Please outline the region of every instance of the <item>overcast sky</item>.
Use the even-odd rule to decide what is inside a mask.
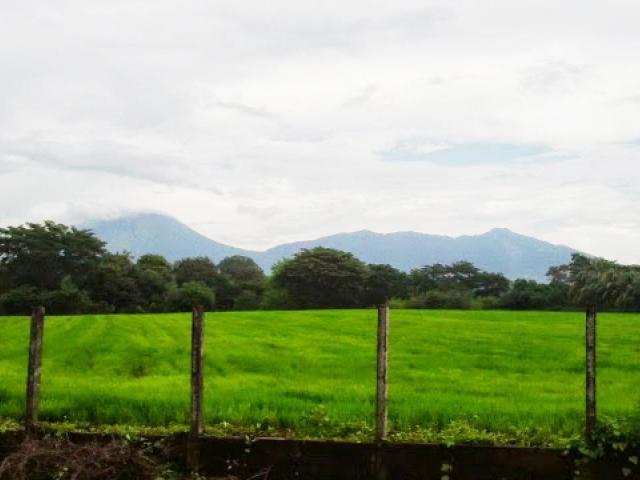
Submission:
[[[49,219],[71,223],[143,211],[168,213],[216,240],[242,247],[258,248],[343,231],[367,229],[383,232],[410,230],[451,235],[472,234],[500,226],[625,262],[640,261],[640,1],[582,0],[313,1],[131,0],[0,0],[0,225]]]

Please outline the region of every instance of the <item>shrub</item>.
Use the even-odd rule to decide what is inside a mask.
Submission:
[[[253,310],[257,310],[260,305],[260,301],[259,297],[256,292],[248,290],[244,290],[239,294],[235,300],[234,305],[234,310],[247,311]]]
[[[214,308],[215,302],[215,295],[212,289],[202,282],[198,281],[194,281],[185,283],[171,294],[170,305],[176,311],[190,311],[195,305],[201,305],[206,309],[210,310]]]
[[[295,308],[286,289],[275,286],[272,281],[268,281],[267,286],[263,294],[259,309],[266,310],[289,310]]]
[[[388,302],[388,305],[393,309],[400,309],[411,308],[410,301],[409,299],[403,298],[393,297],[395,298],[391,298]]]
[[[501,308],[500,298],[491,296],[487,297],[478,298],[474,300],[472,305],[473,309],[478,310],[493,310]]]
[[[543,284],[538,283],[532,280],[517,279],[513,284],[510,290],[501,297],[500,304],[501,308],[516,310],[527,310],[544,309],[552,307],[551,301],[552,297],[551,295],[553,288],[551,285]]]
[[[69,314],[95,311],[97,308],[91,301],[87,292],[79,289],[73,282],[71,277],[67,276],[62,281],[59,289],[45,292],[41,296],[42,303],[45,307],[47,312],[54,314]]]
[[[409,307],[414,308],[443,309],[470,309],[473,301],[471,294],[465,291],[453,290],[431,290],[423,294],[410,298],[409,303]]]
[[[33,286],[21,286],[8,291],[0,295],[0,312],[4,314],[14,314],[25,315],[30,314],[33,307],[41,304],[41,297]]]

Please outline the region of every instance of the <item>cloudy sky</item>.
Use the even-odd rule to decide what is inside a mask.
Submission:
[[[636,0],[554,0],[340,1],[98,0],[1,0],[0,5],[0,225],[51,219],[71,223],[144,211],[168,213],[218,241],[253,249],[343,231],[366,229],[384,232],[409,230],[453,235],[479,233],[499,226],[626,262],[640,262],[640,3]]]

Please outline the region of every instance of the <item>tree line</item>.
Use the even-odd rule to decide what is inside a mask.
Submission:
[[[500,273],[485,272],[468,262],[462,261],[447,265],[436,264],[414,269],[407,273],[385,264],[366,264],[349,253],[322,247],[302,251],[277,263],[268,277],[250,257],[230,256],[216,264],[206,257],[187,258],[171,263],[159,255],[144,255],[136,259],[126,252],[109,253],[103,242],[90,231],[48,221],[43,223],[0,228],[0,314],[26,314],[34,305],[44,305],[49,312],[62,314],[89,313],[189,311],[194,304],[201,304],[210,310],[341,308],[365,307],[387,302],[397,307],[412,308],[485,309],[574,309],[593,304],[602,309],[640,310],[640,267],[622,265],[606,260],[575,254],[569,264],[553,267],[548,271],[549,283],[520,279],[512,282]]]

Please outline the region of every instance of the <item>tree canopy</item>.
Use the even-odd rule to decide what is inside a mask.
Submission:
[[[282,260],[274,267],[273,276],[273,281],[275,285],[284,289],[288,292],[290,301],[295,308],[325,308],[329,307],[338,308],[360,306],[364,304],[365,283],[368,273],[366,265],[349,253],[322,247],[311,249],[306,249],[296,254],[291,258]]]
[[[117,312],[160,312],[191,309],[194,303],[201,303],[210,309],[227,310],[334,308],[365,307],[387,302],[406,307],[427,308],[579,309],[594,305],[601,309],[624,310],[640,310],[640,267],[577,254],[567,264],[550,267],[547,284],[527,279],[508,280],[503,274],[484,271],[467,261],[422,266],[407,273],[386,264],[366,264],[347,252],[321,247],[301,251],[280,261],[268,277],[251,258],[240,256],[226,257],[217,264],[207,257],[184,258],[172,265],[161,255],[147,254],[135,259],[126,252],[107,252],[104,243],[90,231],[47,221],[41,224],[30,223],[22,226],[0,228],[0,314],[27,314],[34,305],[43,305],[52,313]]]

